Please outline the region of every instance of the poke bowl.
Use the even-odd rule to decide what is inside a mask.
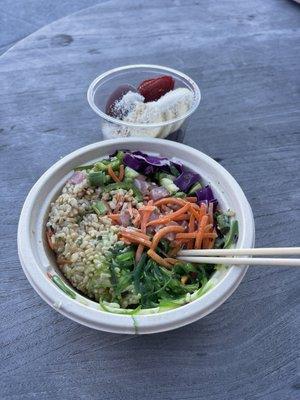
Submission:
[[[80,149],[68,155],[49,168],[32,188],[25,201],[20,217],[18,231],[18,253],[24,272],[32,286],[45,301],[63,315],[79,323],[95,329],[117,333],[132,334],[146,334],[174,329],[202,318],[220,306],[237,288],[247,270],[246,266],[214,267],[177,263],[176,252],[183,246],[187,248],[213,247],[253,247],[255,231],[251,208],[243,192],[232,176],[218,163],[206,155],[186,145],[161,139],[143,138],[125,138],[96,143]],[[201,219],[198,226],[197,218],[202,213]],[[146,183],[148,192],[143,191]],[[191,223],[196,228],[191,230]]]

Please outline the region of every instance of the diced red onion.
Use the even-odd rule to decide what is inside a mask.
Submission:
[[[120,221],[122,226],[124,227],[128,227],[130,225],[131,219],[130,215],[128,210],[121,210],[120,215]]]
[[[168,190],[163,187],[155,187],[150,190],[150,195],[151,199],[155,201],[165,197],[168,197],[170,195],[168,191]]]
[[[69,183],[74,184],[78,184],[82,182],[85,178],[85,174],[80,171],[75,171],[69,180]]]
[[[148,182],[143,179],[139,177],[135,179],[134,180],[134,184],[138,190],[143,194],[141,195],[148,195],[149,193],[149,186],[150,186],[149,182]]]

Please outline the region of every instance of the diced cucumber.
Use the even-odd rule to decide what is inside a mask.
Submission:
[[[179,191],[175,193],[174,196],[174,197],[179,198],[185,198],[187,196],[186,193],[182,192],[183,191]]]
[[[200,182],[198,182],[194,184],[190,190],[189,189],[188,195],[190,195],[194,194],[197,190],[202,189],[202,184],[201,186]]]
[[[163,178],[159,180],[161,185],[162,186],[169,191],[170,194],[173,194],[179,191],[179,188],[175,185],[171,179],[167,178]]]
[[[135,179],[138,175],[139,177],[139,173],[133,169],[127,166],[125,168],[125,178],[130,179]]]
[[[165,178],[169,179],[169,180],[173,181],[175,180],[175,176],[171,175],[172,174],[163,173],[159,172],[161,173],[158,173],[157,179],[160,181]]]
[[[111,178],[102,171],[94,172],[93,171],[88,174],[88,176],[89,182],[91,186],[102,186],[109,182]]]
[[[107,208],[103,201],[97,201],[96,203],[92,205],[93,210],[99,215],[103,215],[106,214],[107,210]]]
[[[113,170],[117,170],[121,167],[120,166],[121,163],[119,159],[114,159],[114,160],[107,162],[109,160],[98,161],[100,162],[95,163],[94,167],[94,171],[107,171],[110,165]]]

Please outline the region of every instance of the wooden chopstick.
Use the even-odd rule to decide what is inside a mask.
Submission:
[[[215,264],[236,265],[257,265],[272,266],[276,265],[289,266],[300,266],[300,258],[295,259],[279,258],[264,258],[234,257],[237,256],[266,256],[264,255],[273,256],[280,255],[285,256],[296,255],[300,255],[300,247],[285,247],[281,248],[254,248],[210,249],[188,250],[183,250],[178,253],[178,259],[182,261],[197,263]]]
[[[189,256],[180,256],[176,258],[182,261],[194,263],[213,264],[236,265],[252,265],[277,266],[281,265],[282,266],[295,266],[300,267],[300,258],[296,259],[278,258],[254,258],[244,257],[240,258],[236,257],[211,257]]]
[[[300,255],[300,247],[284,247],[280,248],[241,248],[235,249],[237,248],[225,249],[210,249],[188,250],[183,250],[178,253],[178,255],[183,256],[228,256],[251,255],[255,255],[259,256],[264,255],[272,256],[279,255],[285,256],[292,255]]]

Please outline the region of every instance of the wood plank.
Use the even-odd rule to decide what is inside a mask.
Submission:
[[[200,85],[203,95],[201,106],[192,119],[186,140],[188,144],[214,157],[235,176],[247,195],[255,214],[257,246],[299,246],[300,223],[299,202],[300,106],[299,93],[299,8],[290,1],[255,1],[153,0],[149,2],[124,0],[107,2],[65,18],[43,28],[21,42],[0,58],[0,152],[2,189],[0,193],[1,241],[1,320],[0,333],[2,362],[0,367],[3,399],[103,398],[134,399],[141,397],[148,399],[267,400],[289,400],[296,397],[296,348],[299,343],[297,305],[299,272],[289,268],[251,269],[238,289],[223,306],[202,320],[173,332],[143,337],[120,336],[94,331],[69,321],[48,307],[31,288],[20,267],[16,249],[16,232],[19,213],[27,192],[39,176],[57,160],[71,151],[99,139],[98,119],[87,104],[85,94],[90,81],[100,73],[115,66],[141,62],[168,65],[182,70],[193,77]]]

